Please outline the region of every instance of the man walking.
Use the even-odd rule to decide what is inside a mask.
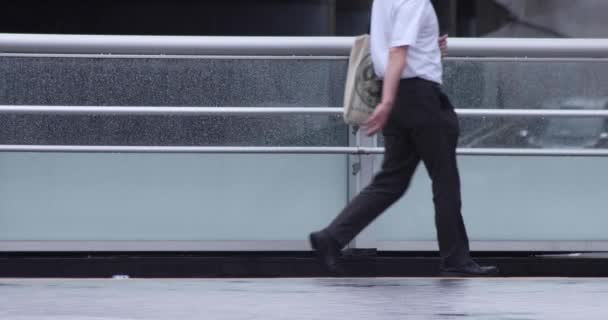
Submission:
[[[372,9],[371,34],[371,52],[376,74],[383,79],[382,100],[368,120],[365,126],[369,135],[382,131],[385,137],[386,152],[381,171],[375,177],[372,183],[348,204],[327,228],[310,235],[311,245],[326,268],[333,273],[342,273],[338,258],[341,249],[368,225],[404,194],[419,163],[423,162],[432,181],[433,199],[435,207],[435,220],[441,258],[441,273],[446,276],[489,276],[498,274],[497,267],[482,267],[475,263],[470,256],[468,239],[461,212],[461,199],[459,173],[456,158],[456,150],[459,132],[458,118],[447,96],[441,92],[442,74],[441,51],[439,45],[439,28],[436,14],[430,0],[375,0]]]

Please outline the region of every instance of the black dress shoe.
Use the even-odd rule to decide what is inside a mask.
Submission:
[[[446,277],[491,277],[499,275],[499,271],[498,267],[494,266],[480,266],[476,263],[472,263],[461,267],[447,267],[441,268],[441,276]]]
[[[309,238],[311,246],[314,250],[319,261],[324,268],[333,275],[338,276],[343,275],[344,271],[339,262],[339,258],[341,249],[336,241],[325,231],[320,231],[318,232],[314,232],[310,234]]]

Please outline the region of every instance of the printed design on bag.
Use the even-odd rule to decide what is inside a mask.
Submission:
[[[356,72],[355,91],[362,102],[369,108],[373,109],[380,103],[381,97],[381,90],[382,90],[380,81],[375,74],[371,54],[367,54],[362,60]]]

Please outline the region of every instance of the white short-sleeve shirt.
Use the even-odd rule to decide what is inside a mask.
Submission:
[[[418,77],[442,84],[442,71],[441,52],[438,44],[439,28],[437,16],[430,0],[374,0],[372,9],[371,32],[371,53],[375,71],[380,78],[384,77],[388,62],[389,49],[393,47],[408,46],[407,66],[401,78],[411,78]]]

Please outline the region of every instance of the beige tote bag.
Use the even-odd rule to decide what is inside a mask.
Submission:
[[[356,38],[350,54],[344,97],[344,120],[347,124],[357,126],[364,124],[381,100],[382,86],[381,80],[375,75],[370,50],[370,37],[366,34]]]

